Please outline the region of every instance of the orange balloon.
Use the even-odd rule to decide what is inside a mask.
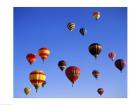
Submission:
[[[47,48],[40,48],[38,51],[39,56],[40,56],[43,61],[47,59],[50,54],[50,50]]]

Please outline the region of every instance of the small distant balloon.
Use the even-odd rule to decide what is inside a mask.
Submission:
[[[99,20],[101,16],[100,12],[99,11],[95,11],[97,12],[94,12],[92,16],[97,20]]]
[[[102,88],[98,88],[97,91],[100,96],[103,95],[104,91],[104,89]]]
[[[42,88],[43,87],[46,85],[46,81],[45,80],[42,84]]]
[[[40,48],[38,51],[38,53],[42,60],[45,61],[48,57],[50,54],[50,50],[47,48]]]
[[[66,67],[66,61],[62,60],[58,62],[58,65],[62,72],[64,69],[66,69],[67,65]]]
[[[27,95],[29,95],[31,91],[32,90],[28,87],[25,87],[24,89],[24,93]]]
[[[75,82],[76,82],[80,75],[80,68],[76,66],[71,66],[67,68],[65,72],[65,73],[67,77],[70,81],[72,83],[72,87]]]
[[[32,53],[28,53],[30,54],[27,54],[26,58],[30,65],[31,65],[35,62],[37,57],[36,56],[36,55]]]
[[[116,56],[115,52],[109,52],[108,57],[113,61],[114,60]]]
[[[98,70],[94,70],[93,69],[92,74],[96,79],[100,76],[100,72]]]
[[[115,65],[122,73],[122,71],[126,65],[126,61],[122,59],[118,59],[115,61]]]
[[[70,22],[67,24],[67,28],[71,31],[73,31],[75,28],[75,23],[74,22]]]
[[[79,31],[82,36],[83,36],[87,34],[87,30],[84,28],[80,28],[80,30]]]
[[[96,59],[101,52],[102,50],[102,46],[98,43],[94,43],[90,45],[88,49],[89,49],[90,54],[94,56],[95,58]]]

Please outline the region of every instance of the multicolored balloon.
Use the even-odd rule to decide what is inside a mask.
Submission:
[[[24,89],[24,93],[27,95],[29,95],[31,91],[32,90],[28,87],[25,87]]]
[[[32,53],[28,53],[30,54],[27,54],[26,58],[27,60],[30,64],[31,65],[35,62],[37,57],[36,56],[36,55]]]
[[[88,49],[89,49],[89,51],[91,54],[92,55],[95,57],[95,60],[101,52],[102,50],[102,46],[98,43],[94,43],[90,45]]]
[[[75,28],[75,23],[74,22],[70,22],[67,24],[67,28],[71,31],[73,31]]]
[[[100,76],[100,72],[98,70],[94,70],[93,69],[92,74],[96,79]]]
[[[47,59],[50,54],[50,50],[47,48],[40,48],[38,51],[39,56],[40,56],[43,61],[43,62]]]
[[[87,30],[84,28],[80,28],[79,32],[80,32],[82,36],[83,34],[83,36],[87,34]]]
[[[64,69],[66,69],[67,65],[66,67],[66,61],[62,60],[58,62],[58,65],[62,72]]]
[[[92,16],[97,20],[100,19],[101,15],[99,11],[95,11],[97,12],[94,12]]]
[[[122,71],[126,65],[126,64],[125,60],[121,59],[117,59],[115,62],[115,66],[122,72]]]
[[[108,55],[109,58],[113,61],[114,60],[116,56],[115,52],[110,52]]]
[[[29,76],[29,79],[32,85],[35,87],[37,93],[39,87],[43,86],[42,85],[46,80],[46,73],[45,75],[44,71],[40,70],[35,70],[31,72]]]
[[[104,91],[104,89],[102,88],[98,88],[97,91],[100,96],[103,95]]]
[[[67,68],[65,72],[66,75],[69,80],[71,81],[72,85],[72,87],[75,82],[76,82],[80,75],[80,68],[76,66],[71,66]]]

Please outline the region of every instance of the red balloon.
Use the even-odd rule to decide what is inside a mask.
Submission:
[[[68,79],[72,82],[72,87],[73,85],[79,77],[80,75],[80,68],[75,66],[71,66],[67,68],[65,72],[66,75]]]
[[[36,61],[36,55],[32,53],[28,53],[30,54],[27,54],[26,58],[29,63],[32,64]]]
[[[123,70],[126,64],[125,60],[121,59],[117,59],[115,62],[115,66],[121,71]]]
[[[115,59],[116,55],[114,52],[110,52],[108,55],[109,58],[113,61]]]

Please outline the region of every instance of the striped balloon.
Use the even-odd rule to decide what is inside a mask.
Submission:
[[[90,54],[94,56],[95,58],[96,59],[101,52],[102,50],[102,46],[98,43],[94,43],[90,45],[88,49],[89,49]]]
[[[43,71],[39,70],[34,70],[36,71],[32,71],[29,76],[29,79],[33,86],[35,87],[37,93],[39,87],[43,86],[42,85],[46,80],[46,75]]]
[[[99,11],[97,11],[93,13],[93,18],[94,16],[97,21],[99,19],[101,15]]]
[[[80,68],[75,66],[71,66],[67,68],[65,72],[66,75],[68,79],[72,82],[72,87],[73,85],[78,78],[79,78],[80,74]]]
[[[47,59],[47,58],[50,54],[50,50],[47,48],[40,48],[38,51],[39,56],[40,56],[43,61],[46,59]]]
[[[74,22],[70,22],[67,24],[67,28],[71,31],[73,31],[75,27],[75,23]]]

